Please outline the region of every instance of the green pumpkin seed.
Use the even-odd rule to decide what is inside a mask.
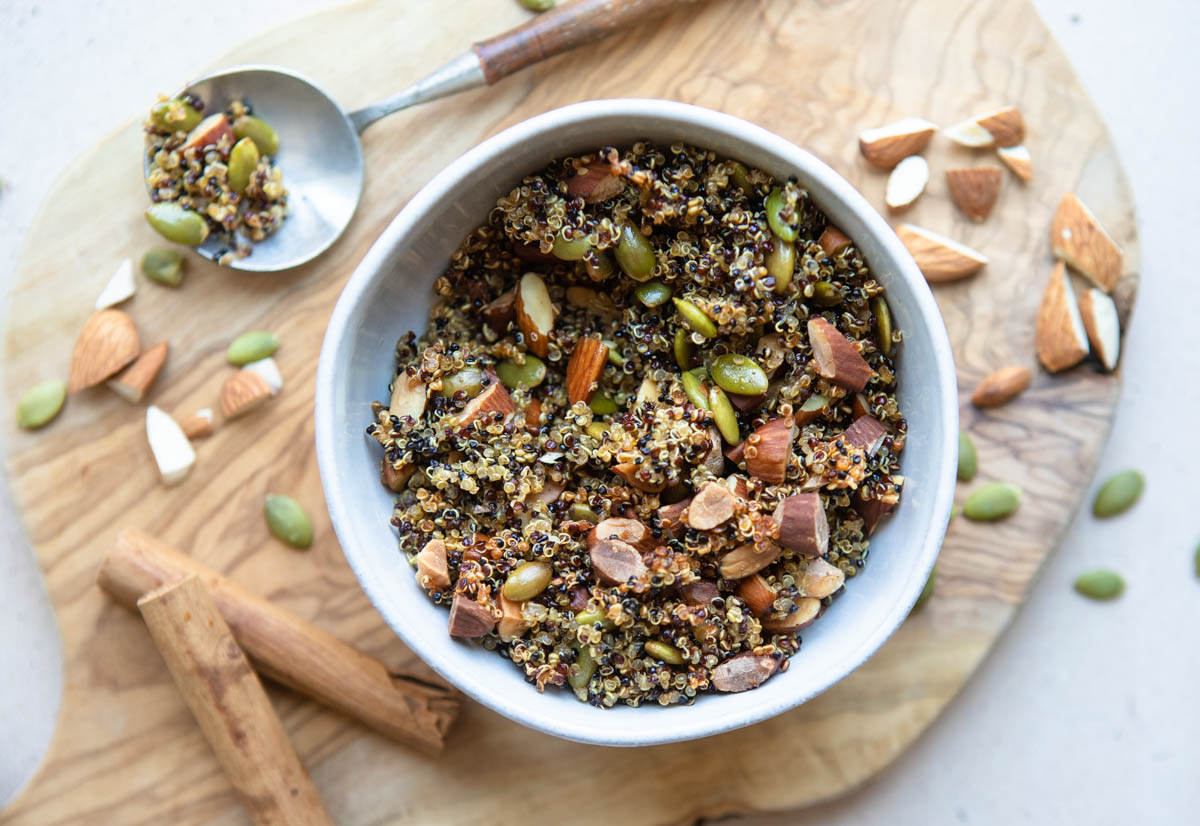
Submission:
[[[891,356],[893,342],[892,338],[893,334],[892,318],[888,304],[882,295],[877,295],[871,298],[870,306],[875,319],[875,331],[879,351],[885,356]]]
[[[240,195],[244,195],[260,159],[259,151],[255,143],[251,138],[247,137],[240,140],[233,146],[228,164],[228,181],[232,190]]]
[[[750,178],[747,168],[740,162],[733,161],[729,163],[730,168],[729,175],[729,180],[731,184],[740,189],[748,196],[752,194],[755,190]]]
[[[553,8],[556,4],[557,0],[517,0],[525,8],[537,12],[546,11]]]
[[[574,689],[581,690],[587,686],[597,670],[597,663],[591,654],[589,645],[580,646],[576,661],[569,666],[567,678],[569,683]]]
[[[571,521],[589,521],[595,523],[600,522],[600,517],[593,508],[583,503],[575,503],[570,506],[568,513]]]
[[[685,299],[673,298],[672,300],[684,322],[689,328],[706,338],[713,338],[717,333],[717,328],[713,322],[697,305]]]
[[[695,355],[695,346],[686,330],[682,328],[677,328],[674,335],[673,346],[674,357],[681,370],[686,370],[690,369],[694,361]]]
[[[963,515],[972,520],[979,521],[994,521],[1008,516],[1018,508],[1022,496],[1020,488],[1010,483],[994,482],[982,486],[969,496],[963,505]]]
[[[649,640],[644,645],[645,653],[650,656],[669,664],[678,665],[682,665],[684,661],[682,653],[675,647],[667,643],[656,640]]]
[[[606,393],[601,391],[596,391],[589,402],[589,406],[595,415],[610,415],[617,412],[618,407],[614,399]]]
[[[189,246],[197,246],[205,241],[209,233],[208,224],[199,213],[187,209],[174,202],[163,202],[150,205],[145,211],[145,216],[148,222],[160,235],[173,242]]]
[[[538,386],[544,379],[546,375],[546,367],[543,361],[534,355],[526,355],[524,363],[520,364],[511,359],[505,359],[496,365],[495,371],[503,386],[511,390],[520,387],[532,388]]]
[[[737,444],[740,440],[740,434],[739,425],[736,413],[726,393],[719,387],[714,385],[708,390],[708,405],[715,423],[723,438],[730,444]]]
[[[704,368],[698,368],[701,375],[697,375],[697,371],[685,371],[681,376],[681,382],[685,393],[690,402],[697,408],[703,410],[708,410],[708,400],[707,391],[702,378]]]
[[[820,281],[813,284],[812,297],[814,302],[823,307],[833,307],[841,304],[844,299],[844,291],[839,287],[828,281]]]
[[[242,115],[233,122],[232,127],[235,138],[239,140],[250,138],[262,155],[273,156],[277,154],[279,146],[279,139],[277,133],[269,124],[258,118],[247,115]]]
[[[513,570],[506,579],[502,589],[503,596],[513,601],[522,602],[532,598],[544,591],[549,584],[553,576],[553,569],[548,563],[540,561],[529,561],[523,563]]]
[[[286,544],[299,549],[306,549],[310,547],[313,539],[313,530],[311,522],[305,510],[295,499],[285,495],[269,494],[264,499],[264,511],[268,527],[271,533]]]
[[[151,280],[164,286],[177,287],[182,283],[184,272],[184,258],[178,251],[170,249],[151,249],[144,254],[141,260],[141,268],[144,275]]]
[[[978,459],[976,450],[973,442],[965,431],[960,431],[958,446],[958,459],[957,478],[962,481],[971,481],[976,475],[978,468]]]
[[[238,337],[228,346],[226,356],[229,363],[233,365],[240,366],[269,357],[275,353],[280,342],[276,335],[268,331],[259,330],[245,333]]]
[[[203,119],[203,115],[190,104],[180,99],[170,99],[172,100],[158,102],[151,107],[151,119],[155,126],[168,131],[189,131],[196,127]]]
[[[593,438],[601,441],[609,429],[608,425],[602,422],[598,422],[594,421],[586,426],[585,431]]]
[[[60,380],[51,379],[40,382],[23,393],[17,404],[17,422],[20,427],[27,429],[37,429],[52,421],[60,412],[64,404],[67,393],[66,384]]]
[[[583,258],[582,262],[588,277],[594,281],[603,281],[613,276],[615,269],[611,255],[607,251],[591,249]]]
[[[602,341],[608,349],[607,352],[607,361],[611,364],[617,367],[623,367],[626,362],[626,360],[617,349],[617,345],[611,340],[607,339],[603,339]]]
[[[668,301],[671,297],[671,288],[661,281],[657,280],[652,280],[640,284],[635,290],[635,296],[647,307],[652,308],[660,306]]]
[[[725,391],[742,395],[755,396],[765,393],[769,384],[767,375],[751,358],[737,354],[724,354],[714,359],[709,369],[714,381]]]
[[[1123,592],[1125,584],[1123,578],[1114,571],[1102,569],[1097,569],[1080,575],[1074,582],[1074,588],[1078,593],[1095,600],[1110,600],[1115,598]]]
[[[592,247],[586,236],[582,236],[569,240],[560,234],[554,238],[552,254],[561,260],[574,261],[582,260]]]
[[[921,609],[934,593],[936,576],[936,565],[931,571],[910,613],[914,613]]]
[[[1110,517],[1123,512],[1133,505],[1140,497],[1144,488],[1144,476],[1136,470],[1126,470],[1113,475],[1100,488],[1093,503],[1093,514],[1098,517]]]
[[[610,627],[613,625],[602,610],[585,610],[579,612],[574,615],[575,622],[579,626],[594,625],[598,624],[604,627]]]
[[[484,384],[484,375],[481,369],[473,367],[466,367],[454,373],[443,377],[440,395],[448,398],[454,396],[457,392],[462,391],[469,397],[473,397],[483,390]]]
[[[616,250],[617,263],[626,274],[637,281],[644,281],[650,278],[657,263],[652,243],[636,226],[627,221],[623,221],[619,228],[620,241]]]
[[[781,214],[785,205],[782,188],[775,188],[769,195],[766,201],[765,207],[768,223],[775,235],[789,242],[795,242],[799,236],[798,225],[787,223]]]
[[[773,244],[771,251],[766,255],[765,264],[768,273],[774,280],[774,292],[783,293],[789,286],[793,278],[795,266],[796,252],[795,245],[777,237],[772,239]]]

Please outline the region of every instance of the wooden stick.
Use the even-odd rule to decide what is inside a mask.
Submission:
[[[431,756],[441,752],[445,735],[458,713],[459,697],[452,689],[389,672],[384,663],[245,590],[164,543],[136,529],[126,528],[102,563],[97,576],[98,585],[119,603],[132,609],[144,593],[194,574],[205,583],[222,617],[261,674],[362,721],[370,727]]]
[[[266,826],[332,826],[333,822],[306,770],[292,746],[258,678],[199,578],[193,575],[148,593],[136,602],[150,632],[184,698],[255,824]]]

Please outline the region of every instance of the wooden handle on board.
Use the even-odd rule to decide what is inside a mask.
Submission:
[[[696,1],[692,0],[577,0],[537,15],[521,26],[476,44],[472,47],[479,59],[488,83],[492,84],[525,67],[586,44],[602,39],[631,24]]]
[[[200,580],[194,575],[149,592],[136,604],[178,687],[234,787],[240,795],[253,822],[261,826],[332,826],[333,822],[301,760],[293,748],[259,680]]]
[[[98,585],[118,602],[132,609],[145,593],[196,574],[207,587],[216,606],[238,642],[263,675],[357,719],[377,731],[433,756],[441,752],[446,734],[460,709],[458,695],[452,689],[390,672],[381,661],[247,591],[157,539],[131,527],[122,532],[101,565],[97,577]]]

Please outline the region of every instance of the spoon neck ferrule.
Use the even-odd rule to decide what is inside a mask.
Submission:
[[[470,89],[486,85],[487,81],[482,65],[474,50],[462,54],[423,79],[394,95],[352,112],[348,116],[355,130],[360,134],[370,125],[381,118],[414,105],[444,97]]]

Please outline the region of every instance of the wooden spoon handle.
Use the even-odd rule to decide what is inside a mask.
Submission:
[[[523,25],[473,45],[487,80],[491,84],[525,67],[586,44],[602,39],[631,24],[695,1],[691,0],[577,0],[536,16]]]

